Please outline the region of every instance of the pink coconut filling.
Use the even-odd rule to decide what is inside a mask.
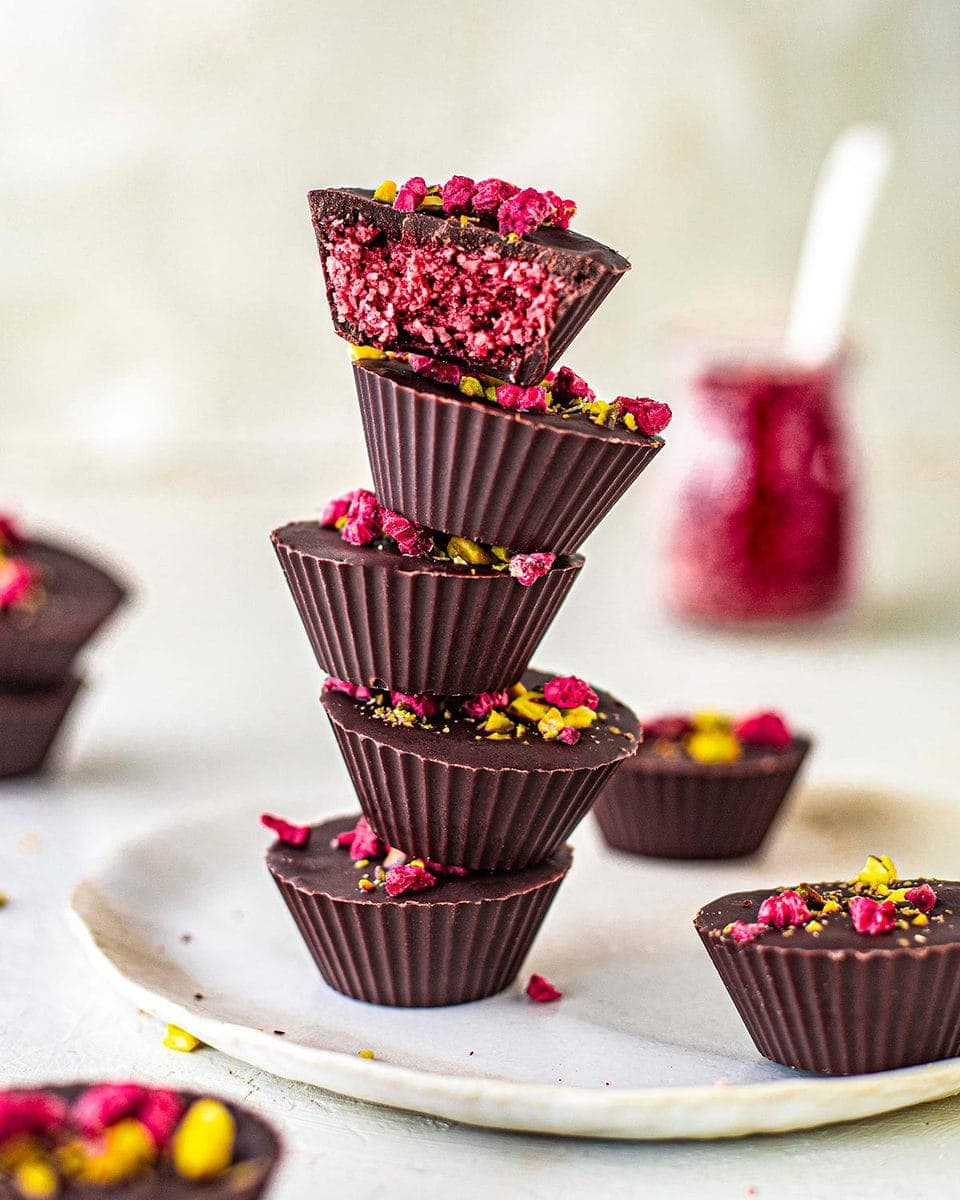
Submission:
[[[469,358],[504,372],[516,371],[527,351],[548,335],[563,293],[563,280],[538,263],[504,255],[494,246],[481,252],[467,252],[451,244],[423,246],[407,240],[388,241],[369,223],[336,221],[327,226],[324,259],[338,321],[353,326],[365,343],[386,347],[415,345],[431,355]]]

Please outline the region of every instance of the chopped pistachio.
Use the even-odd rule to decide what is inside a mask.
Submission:
[[[377,201],[392,205],[395,202],[398,190],[396,182],[388,179],[383,181],[376,189],[373,194],[373,199]]]
[[[454,559],[459,559],[471,565],[491,565],[494,561],[493,556],[483,547],[477,543],[462,537],[451,537],[447,543],[447,553]]]

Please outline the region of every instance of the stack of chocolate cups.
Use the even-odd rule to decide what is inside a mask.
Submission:
[[[344,994],[378,1004],[421,1006],[461,1003],[496,993],[513,982],[573,858],[565,841],[620,763],[635,753],[641,734],[635,715],[613,697],[574,678],[529,670],[529,663],[584,563],[577,549],[664,444],[658,437],[572,413],[507,408],[495,402],[496,385],[535,389],[629,264],[620,254],[554,224],[507,237],[487,220],[459,218],[427,194],[406,211],[381,190],[325,189],[309,196],[336,331],[355,346],[353,369],[376,494],[359,493],[397,538],[346,535],[358,501],[347,496],[326,520],[292,523],[272,533],[273,542],[317,662],[329,677],[321,698],[365,818],[351,836],[352,817],[315,826],[300,846],[280,838],[267,853],[268,866],[325,981]],[[405,864],[410,880],[431,873],[432,881],[401,892],[382,885],[393,863]],[[424,552],[423,546],[450,547],[450,541],[476,549],[476,559]],[[485,382],[485,392],[459,386],[466,373]]]

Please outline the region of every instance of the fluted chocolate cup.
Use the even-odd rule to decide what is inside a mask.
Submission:
[[[329,188],[309,192],[309,203],[336,333],[355,344],[373,344],[385,350],[425,354],[458,364],[471,373],[485,373],[522,384],[538,383],[556,362],[631,264],[614,250],[573,231],[547,227],[511,241],[481,223],[466,223],[428,212],[404,212],[373,200],[370,190]]]
[[[564,847],[540,864],[523,871],[442,877],[438,887],[391,897],[381,888],[365,892],[358,887],[360,875],[345,850],[330,845],[335,836],[355,823],[356,815],[314,826],[307,846],[295,847],[276,841],[267,853],[267,865],[325,982],[338,991],[371,1004],[404,1007],[435,1007],[465,1003],[500,992],[513,982],[572,861],[572,849]]]
[[[787,939],[779,929],[742,943],[721,932],[736,920],[755,921],[758,906],[769,892],[736,893],[703,907],[693,922],[758,1051],[771,1060],[796,1069],[832,1075],[866,1074],[954,1057],[960,1054],[960,943],[955,916],[960,910],[960,884],[932,881],[945,914],[943,921],[869,937],[830,919],[816,935],[798,926]]]
[[[274,531],[271,538],[319,666],[331,676],[367,686],[416,693],[468,695],[509,686],[520,678],[585,561],[579,556],[561,556],[546,574],[527,587],[504,571],[468,568],[345,543],[336,530],[323,528],[315,522],[298,522]]]
[[[37,571],[43,600],[32,610],[0,609],[0,688],[48,688],[57,686],[64,680],[79,652],[107,621],[124,600],[126,593],[122,584],[100,566],[58,545],[32,540],[15,552]]]
[[[29,774],[40,770],[47,762],[68,712],[81,686],[81,679],[69,676],[54,688],[19,691],[0,690],[0,779]]]
[[[748,856],[760,848],[794,783],[812,742],[806,737],[796,737],[784,751],[749,752],[735,763],[711,764],[699,763],[678,752],[674,759],[659,756],[654,744],[646,745],[608,783],[597,798],[593,811],[606,843],[614,849],[641,856],[706,860]]]
[[[437,715],[434,729],[397,727],[370,715],[349,696],[325,689],[322,701],[365,815],[376,832],[391,845],[429,860],[476,870],[518,870],[545,859],[556,852],[589,809],[598,790],[636,749],[640,727],[633,713],[607,693],[599,692],[599,711],[605,716],[572,747],[530,735],[524,740],[490,740],[478,734],[474,725]],[[529,671],[522,680],[529,689],[542,684],[550,675]]]
[[[375,492],[385,506],[429,527],[456,531],[464,537],[526,553],[544,551],[565,554],[575,552],[665,444],[661,438],[598,426],[583,417],[506,410],[488,401],[467,398],[454,387],[421,378],[403,364],[392,360],[361,360],[353,366]]]

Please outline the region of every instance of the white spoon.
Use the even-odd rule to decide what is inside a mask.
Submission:
[[[784,345],[787,358],[808,365],[817,365],[835,356],[843,341],[850,298],[861,254],[892,158],[892,142],[886,130],[875,124],[857,124],[844,131],[831,146],[819,173],[794,286]]]

